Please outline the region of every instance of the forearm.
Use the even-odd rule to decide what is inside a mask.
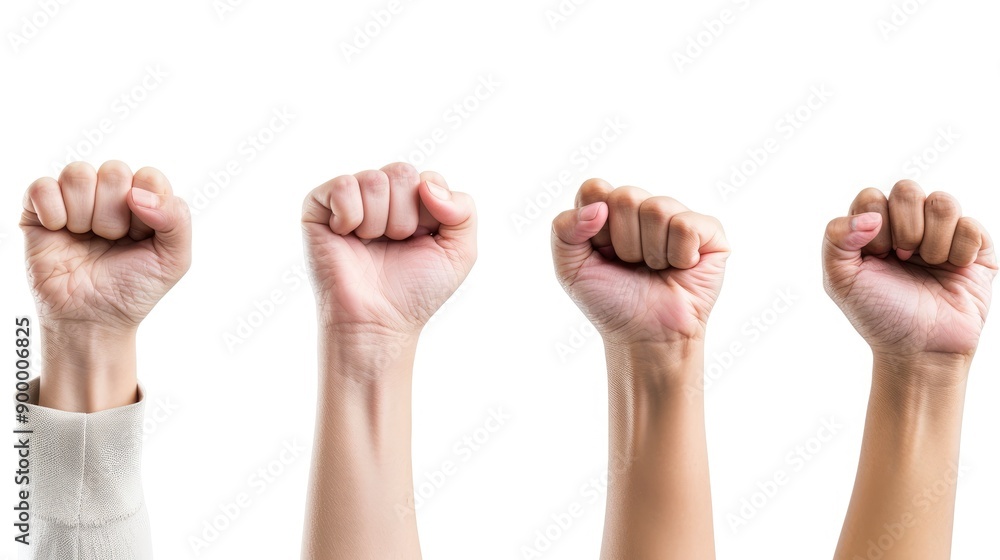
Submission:
[[[347,559],[356,560],[415,560],[420,558],[414,507],[411,448],[411,379],[416,340],[380,339],[367,336],[321,335],[319,389],[316,429],[302,558],[321,560]]]
[[[136,349],[135,332],[123,332],[98,326],[91,323],[55,324],[43,323],[41,327],[42,341],[42,360],[39,395],[39,405],[63,411],[92,413],[133,404],[137,401]]]
[[[609,373],[610,424],[609,493],[602,556],[603,560],[683,559],[697,560],[715,557],[712,512],[704,413],[704,400],[700,389],[704,363],[704,346],[699,343],[629,346],[606,344]]]
[[[869,558],[873,553],[883,560],[938,560],[950,557],[956,490],[959,473],[959,448],[968,364],[960,361],[929,359],[907,362],[876,358],[862,450],[854,492],[838,547],[836,559]]]

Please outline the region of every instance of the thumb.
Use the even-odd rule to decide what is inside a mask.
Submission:
[[[882,227],[882,215],[876,211],[835,219],[828,224],[825,236],[823,254],[823,261],[826,279],[829,288],[838,286],[855,275],[863,262],[862,249],[876,238]]]
[[[597,202],[580,208],[566,211],[558,215],[553,222],[552,235],[552,245],[553,259],[557,274],[561,280],[572,282],[578,270],[593,253],[592,238],[598,234],[607,222],[609,210],[606,202]]]
[[[454,244],[456,250],[463,251],[474,258],[477,250],[476,242],[477,238],[477,215],[474,201],[467,193],[453,192],[443,186],[424,180],[419,187],[419,193],[422,204],[428,212],[440,225],[437,232],[439,240],[448,244]]]
[[[191,220],[188,206],[182,199],[171,194],[160,194],[133,186],[126,201],[135,216],[154,231],[153,242],[154,248],[160,256],[177,265],[185,272],[189,267],[191,260]]]

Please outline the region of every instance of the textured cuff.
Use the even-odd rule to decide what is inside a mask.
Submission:
[[[38,379],[30,381],[28,422],[16,428],[30,431],[30,481],[21,488],[29,491],[32,516],[32,558],[39,559],[151,558],[148,522],[141,485],[141,460],[144,414],[144,395],[140,386],[136,404],[89,414],[59,411],[38,405]]]

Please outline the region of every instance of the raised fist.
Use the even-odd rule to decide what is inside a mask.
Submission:
[[[564,288],[608,342],[673,342],[703,339],[709,315],[721,290],[725,266],[730,250],[719,220],[690,211],[673,198],[655,197],[640,189],[632,187],[613,188],[606,182],[594,179],[583,184],[578,194],[575,209],[561,214],[554,220],[552,242],[556,274]]]
[[[44,325],[69,324],[128,332],[134,331],[155,305],[188,270],[191,262],[191,223],[186,203],[172,194],[171,186],[162,172],[146,167],[133,174],[124,163],[109,160],[97,172],[87,163],[72,163],[63,170],[58,180],[45,177],[32,183],[25,194],[20,226],[24,232],[28,278],[37,301],[40,320]]]
[[[406,335],[417,335],[433,314],[457,289],[470,271],[477,257],[475,205],[467,194],[451,191],[441,175],[431,172],[419,173],[410,164],[396,163],[377,170],[338,177],[313,190],[305,200],[302,219],[308,260],[323,327],[351,333],[396,333]]]
[[[986,230],[975,220],[963,216],[958,201],[948,194],[937,192],[927,196],[914,181],[899,181],[888,198],[878,189],[868,189],[861,192],[852,204],[849,216],[833,220],[827,228],[824,249],[825,284],[828,293],[877,354],[906,358],[943,354],[971,357],[975,352],[991,301],[991,284],[997,273],[997,262],[993,244]]]

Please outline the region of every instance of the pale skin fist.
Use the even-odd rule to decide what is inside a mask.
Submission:
[[[594,179],[583,184],[577,196],[575,209],[562,213],[554,220],[552,240],[555,269],[560,283],[608,342],[674,342],[704,339],[708,317],[719,295],[730,250],[721,224],[714,218],[693,212],[672,198],[652,195],[635,187],[613,188],[605,181]]]
[[[470,195],[451,191],[443,176],[433,172],[420,173],[410,164],[394,163],[383,168],[335,178],[315,189],[305,199],[302,218],[306,253],[323,326],[348,333],[387,333],[408,336],[417,335],[433,314],[459,288],[477,259],[477,224],[475,207]]]
[[[993,243],[987,231],[976,221],[963,215],[958,201],[948,194],[937,192],[928,195],[913,181],[904,180],[895,185],[888,198],[878,189],[868,189],[861,192],[852,204],[849,216],[833,220],[828,226],[824,246],[825,285],[828,293],[877,354],[902,358],[911,358],[939,354],[970,358],[974,354],[990,307],[992,283],[997,273],[997,262]]]
[[[85,163],[72,163],[63,170],[58,179],[42,178],[32,183],[25,194],[20,225],[24,233],[27,273],[43,324],[90,324],[99,329],[133,331],[159,301],[189,269],[191,261],[191,223],[187,205],[173,194],[167,178],[156,169],[142,168],[134,174],[123,162],[108,161],[97,170]]]

